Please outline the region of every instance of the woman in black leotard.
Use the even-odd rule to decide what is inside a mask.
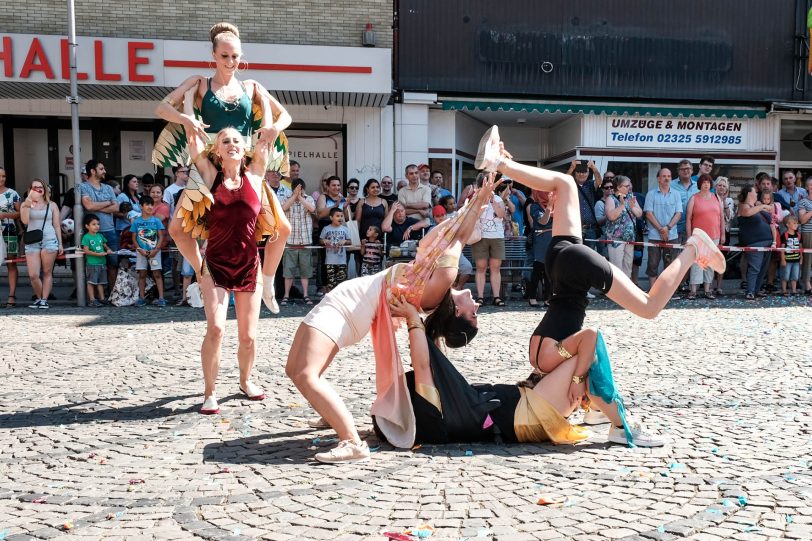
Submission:
[[[530,362],[534,369],[528,384],[533,385],[560,367],[570,366],[571,383],[565,401],[552,396],[549,401],[566,416],[575,409],[587,393],[586,376],[595,358],[597,330],[582,328],[588,302],[587,293],[591,287],[604,292],[608,298],[639,316],[650,319],[656,317],[674,293],[681,279],[694,262],[722,273],[725,268],[725,259],[714,242],[702,230],[696,229],[680,255],[663,272],[648,293],[642,291],[621,271],[583,244],[577,184],[570,175],[515,163],[499,139],[498,128],[494,125],[480,141],[475,167],[488,171],[497,171],[531,188],[555,193],[555,219],[552,232],[553,236],[545,264],[553,289],[550,307],[530,339]],[[597,404],[612,423],[610,441],[625,442],[616,407],[590,395],[589,399]],[[641,428],[635,427],[631,433],[637,445],[662,445],[662,439],[643,433]]]

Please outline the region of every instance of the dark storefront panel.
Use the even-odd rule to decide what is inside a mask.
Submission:
[[[795,62],[796,0],[683,0],[642,2],[637,0],[505,0],[498,2],[463,0],[399,0],[398,86],[405,90],[453,93],[668,99],[681,100],[766,101],[792,98]]]

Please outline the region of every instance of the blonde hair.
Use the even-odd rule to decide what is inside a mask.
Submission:
[[[46,203],[50,203],[50,187],[42,178],[35,177],[31,181],[29,188],[29,193],[33,187],[35,182],[42,184],[44,190],[43,195],[44,200]]]
[[[233,24],[226,22],[220,22],[212,26],[210,30],[210,38],[213,47],[213,51],[216,50],[217,46],[220,41],[237,39],[239,41],[240,36],[238,28]]]
[[[714,187],[718,186],[720,183],[724,184],[727,189],[729,190],[730,186],[728,177],[722,176],[718,176],[714,184]]]

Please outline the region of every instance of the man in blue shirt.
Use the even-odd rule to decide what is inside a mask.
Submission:
[[[804,188],[796,186],[796,176],[794,172],[790,170],[788,170],[783,173],[782,179],[784,187],[776,193],[781,197],[789,208],[788,209],[793,215],[798,216],[798,211],[797,207],[800,200],[807,198],[807,193]]]
[[[649,225],[648,229],[649,241],[656,244],[675,243],[678,237],[677,225],[682,215],[682,202],[679,194],[672,189],[671,172],[668,168],[662,168],[658,173],[658,187],[648,192],[645,199],[644,212]],[[648,249],[648,264],[646,273],[650,280],[651,287],[653,286],[659,273],[659,264],[662,259],[664,267],[670,264],[674,256],[674,249],[651,245]]]
[[[100,226],[99,232],[104,236],[110,249],[114,252],[107,255],[107,263],[108,283],[111,290],[115,283],[118,269],[118,257],[116,253],[119,248],[119,237],[116,233],[113,213],[118,212],[119,205],[112,187],[103,182],[106,174],[105,166],[97,160],[91,159],[86,163],[87,181],[80,184],[81,201],[85,212],[94,214],[99,218]]]
[[[689,198],[699,191],[692,175],[693,171],[693,167],[690,160],[684,159],[679,162],[678,169],[678,178],[671,182],[671,189],[675,191],[679,196],[682,204],[681,215],[680,219],[677,225],[679,243],[682,244],[687,240],[686,227],[686,211]]]

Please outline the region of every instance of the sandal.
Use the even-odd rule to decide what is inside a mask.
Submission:
[[[6,308],[15,308],[16,306],[16,297],[13,295],[9,295],[8,298],[6,305]]]
[[[688,300],[696,300],[696,295],[692,293],[685,298]]]
[[[716,297],[713,293],[709,292],[708,292],[704,295],[706,299],[711,300],[715,300],[716,298]]]
[[[312,305],[313,303],[312,299],[308,296],[303,297],[303,299],[304,305]]]
[[[279,301],[280,306],[287,306],[289,303],[289,298],[287,297],[283,297],[280,302]]]
[[[485,302],[483,297],[478,297],[477,299],[476,297],[475,303],[480,304],[478,305],[483,305],[484,303]]]
[[[748,293],[745,295],[745,299],[748,300],[755,300],[755,298],[754,294],[750,293]]]
[[[505,306],[505,304],[504,300],[499,297],[495,297],[493,301],[493,305],[496,306]]]

